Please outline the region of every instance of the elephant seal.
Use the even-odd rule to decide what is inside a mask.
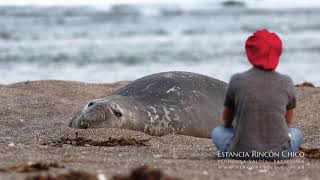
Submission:
[[[227,88],[227,84],[216,79],[203,75],[189,72],[173,71],[154,74],[138,79],[117,90],[110,95],[90,102],[71,120],[68,127],[79,128],[100,128],[104,127],[113,128],[120,128],[141,131],[153,135],[177,134],[195,136],[199,137],[210,138],[212,129],[219,125],[223,108],[223,103]]]

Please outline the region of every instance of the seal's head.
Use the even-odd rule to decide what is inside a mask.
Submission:
[[[138,108],[136,104],[130,103],[127,98],[119,96],[111,96],[105,98],[93,100],[86,104],[82,111],[76,114],[69,123],[69,127],[86,129],[87,128],[99,128],[104,127],[115,128],[126,127],[129,121],[136,120],[138,117],[138,113],[135,112]]]

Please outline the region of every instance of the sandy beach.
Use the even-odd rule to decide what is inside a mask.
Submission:
[[[94,129],[80,130],[67,128],[70,118],[89,100],[108,94],[129,82],[124,81],[112,84],[92,84],[69,81],[32,81],[0,86],[0,169],[24,163],[41,161],[50,162],[55,162],[66,168],[52,168],[48,171],[40,172],[44,174],[58,174],[70,170],[79,170],[95,174],[103,174],[108,178],[117,175],[126,175],[133,169],[146,164],[162,170],[168,175],[184,179],[221,179],[225,180],[238,179],[253,179],[257,180],[270,179],[285,179],[292,180],[296,179],[311,180],[320,178],[320,159],[296,158],[291,161],[277,163],[269,162],[228,162],[217,158],[216,149],[212,145],[211,140],[207,139],[178,135],[168,135],[160,137],[154,137],[141,132],[119,129]],[[320,88],[300,87],[297,90],[298,104],[295,114],[295,126],[301,128],[305,136],[304,148],[320,148]],[[147,146],[118,146],[110,147],[88,146],[75,146],[66,144],[59,146],[55,146],[51,143],[62,138],[75,137],[76,131],[79,137],[83,137],[98,141],[102,141],[110,138],[133,138],[139,140],[150,139]],[[22,179],[39,173],[0,172],[0,180],[15,179]]]

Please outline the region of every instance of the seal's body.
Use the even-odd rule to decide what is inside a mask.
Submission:
[[[171,133],[210,138],[212,129],[220,124],[220,121],[227,84],[221,81],[203,75],[187,72],[165,72],[147,76],[136,80],[111,94],[103,98],[91,101],[80,113],[71,120],[69,126],[76,128],[97,128],[101,127],[118,128],[122,128],[141,131],[153,135],[163,135]]]

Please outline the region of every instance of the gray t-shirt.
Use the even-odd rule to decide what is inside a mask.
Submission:
[[[279,152],[287,149],[289,144],[288,129],[285,119],[286,110],[295,108],[296,104],[294,85],[290,77],[281,74],[275,71],[266,71],[253,67],[253,68],[245,72],[233,75],[230,81],[224,105],[235,109],[235,117],[234,121],[235,133],[233,142],[230,148],[230,152],[250,152],[254,151],[261,152]]]

